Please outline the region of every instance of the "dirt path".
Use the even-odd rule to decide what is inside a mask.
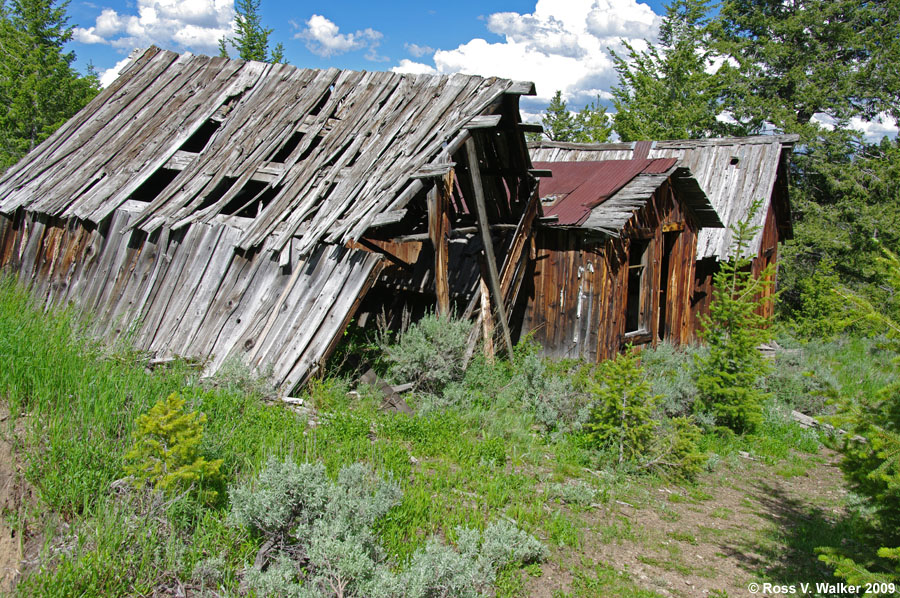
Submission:
[[[749,596],[748,583],[765,580],[780,584],[833,580],[831,572],[816,560],[814,548],[840,540],[842,507],[846,494],[835,454],[824,451],[816,456],[798,456],[772,467],[748,459],[704,477],[696,487],[639,486],[606,509],[576,514],[586,525],[581,549],[567,551],[588,557],[575,564],[564,549],[557,550],[541,577],[529,580],[526,595],[549,598],[555,595],[589,596],[613,582],[617,596]],[[573,568],[602,568],[617,573],[595,582],[591,590],[572,588]]]
[[[8,427],[9,413],[5,406],[0,408],[0,594],[11,590],[20,571],[26,549],[31,547],[35,542],[31,541],[26,542],[27,534],[19,522],[26,521],[25,512],[28,506],[34,503],[34,491],[26,482],[15,457],[13,445],[9,440]]]

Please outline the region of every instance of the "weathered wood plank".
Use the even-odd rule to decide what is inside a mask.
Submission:
[[[475,203],[477,214],[477,221],[483,242],[489,284],[491,288],[502,329],[508,355],[513,356],[513,349],[507,316],[499,281],[493,248],[493,244],[490,234],[483,188],[481,182],[480,172],[475,141],[470,138],[466,143],[466,150],[469,167],[469,171],[474,189]]]

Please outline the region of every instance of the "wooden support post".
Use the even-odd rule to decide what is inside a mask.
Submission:
[[[484,278],[480,278],[480,286],[481,320],[484,343],[484,353],[489,362],[493,362],[495,353],[493,341],[494,328],[490,302],[490,293],[486,284]]]
[[[450,225],[448,213],[448,205],[449,201],[447,190],[452,180],[452,171],[444,177],[435,180],[434,185],[427,195],[429,237],[434,247],[435,257],[435,270],[434,275],[436,298],[436,314],[445,317],[450,315],[450,299],[448,270]]]
[[[493,244],[489,229],[484,193],[476,151],[476,145],[474,139],[470,137],[466,142],[466,151],[471,179],[474,190],[477,221],[481,234],[484,247],[484,252],[487,269],[489,287],[496,307],[508,353],[511,358],[513,354],[513,347],[500,284],[496,261],[493,249]]]

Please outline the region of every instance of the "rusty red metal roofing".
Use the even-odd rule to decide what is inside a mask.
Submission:
[[[540,180],[540,195],[543,200],[553,202],[551,206],[544,208],[545,216],[557,216],[557,224],[561,225],[578,226],[586,220],[591,210],[599,205],[640,174],[661,174],[672,168],[678,160],[672,158],[662,159],[642,159],[575,162],[534,162],[534,168],[551,170],[554,176]]]

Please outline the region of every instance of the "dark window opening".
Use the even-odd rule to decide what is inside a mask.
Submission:
[[[163,168],[160,168],[144,181],[131,195],[129,199],[142,202],[152,202],[176,177],[181,171]]]
[[[730,160],[730,165],[734,166],[738,165],[739,161],[739,158],[736,156],[732,156]]]
[[[663,251],[660,274],[659,303],[658,336],[659,340],[664,340],[668,332],[667,325],[667,313],[666,309],[669,292],[669,285],[672,276],[671,269],[671,255],[678,237],[679,232],[668,232],[663,234]]]
[[[647,313],[649,309],[645,284],[647,280],[647,264],[649,241],[643,240],[632,240],[630,244],[627,280],[627,286],[625,328],[625,333],[647,331]]]
[[[229,191],[236,181],[236,178],[232,177],[224,177],[209,194],[204,197],[203,201],[198,208],[198,212],[204,210],[215,204]]]
[[[200,153],[206,147],[213,135],[221,126],[221,122],[209,119],[202,124],[180,148],[183,151],[194,153]]]
[[[299,145],[304,135],[304,134],[298,131],[295,131],[281,148],[268,160],[272,162],[284,163],[287,159]]]
[[[267,183],[250,180],[237,194],[220,212],[220,214],[227,215],[232,215],[247,218],[254,218],[258,216],[278,193],[281,187],[270,187]]]

